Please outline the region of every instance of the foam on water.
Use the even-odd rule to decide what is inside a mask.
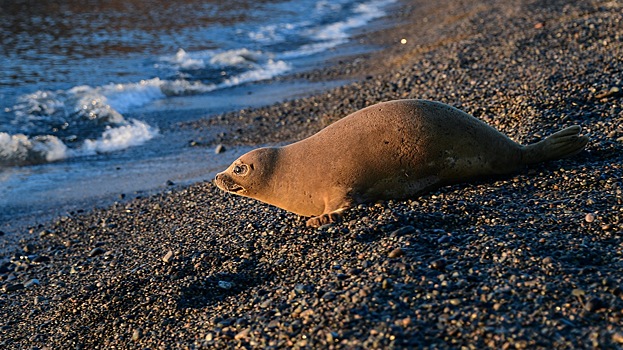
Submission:
[[[45,135],[30,137],[23,134],[11,135],[0,131],[0,169],[4,166],[15,166],[32,165],[56,161],[71,157],[82,156],[118,151],[133,146],[140,145],[156,136],[158,131],[147,124],[136,120],[131,120],[128,124],[116,127],[108,126],[100,138],[95,140],[87,139],[79,146],[75,148],[70,148],[57,137],[50,135]]]
[[[231,78],[226,79],[219,85],[222,87],[229,87],[239,85],[248,82],[264,80],[269,79],[275,76],[280,75],[286,72],[291,69],[291,66],[287,63],[283,61],[278,61],[268,60],[265,65],[257,69],[248,71],[238,75]]]
[[[242,73],[228,77],[222,77],[220,82],[206,84],[200,81],[191,81],[183,79],[167,80],[155,78],[134,83],[104,85],[99,87],[77,86],[66,91],[39,91],[19,97],[17,104],[12,108],[15,118],[12,123],[18,132],[12,134],[4,132],[0,133],[0,166],[29,165],[55,161],[67,158],[122,150],[134,146],[140,145],[154,137],[159,132],[143,121],[135,120],[127,121],[122,115],[156,100],[172,96],[200,94],[245,83],[272,78],[289,70],[291,66],[283,61],[276,61],[259,51],[240,49],[220,52],[212,51],[188,53],[180,49],[174,56],[164,57],[160,60],[173,65],[178,69],[193,70],[209,66],[221,69],[228,67],[238,67]]]
[[[287,62],[274,59],[274,54],[264,52],[257,50],[252,50],[245,48],[235,49],[222,51],[216,50],[210,50],[194,52],[187,52],[181,48],[174,56],[164,56],[160,58],[160,63],[156,64],[157,67],[168,68],[161,63],[170,65],[169,69],[182,70],[187,76],[191,76],[195,78],[207,78],[215,83],[211,85],[211,90],[231,86],[231,81],[235,81],[239,83],[268,79],[280,74],[286,73],[292,66]],[[212,76],[204,77],[202,75],[205,70],[211,70]],[[228,78],[229,74],[225,71],[236,72],[241,72]],[[221,84],[226,81],[230,81],[230,83]]]
[[[4,132],[0,133],[0,166],[31,165],[56,161],[71,157],[91,155],[99,153],[107,153],[122,150],[132,146],[140,145],[156,136],[159,131],[143,122],[134,119],[124,125],[115,127],[107,126],[101,136],[95,140],[87,139],[78,147],[70,148],[57,137],[52,135],[46,135],[30,137],[23,134],[10,135]]]
[[[143,122],[135,120],[127,121],[121,114],[155,99],[166,97],[161,87],[169,86],[168,90],[176,90],[176,82],[163,82],[156,78],[149,81],[144,81],[134,84],[111,84],[100,87],[78,86],[66,91],[40,91],[20,97],[13,109],[15,116],[14,122],[16,133],[0,132],[0,166],[30,165],[56,161],[71,157],[116,151],[142,144],[157,135],[157,130]]]
[[[172,57],[163,59],[167,61],[178,66],[183,69],[201,69],[205,67],[205,63],[203,59],[199,58],[193,58],[183,49],[179,49],[177,53]]]
[[[4,166],[25,165],[56,161],[65,158],[67,153],[67,146],[56,137],[50,135],[38,136],[31,138],[23,134],[11,135],[0,131],[0,168]]]
[[[233,66],[247,66],[253,68],[257,68],[259,62],[266,60],[266,56],[260,51],[252,51],[246,48],[236,49],[214,54],[210,59],[210,64],[216,66],[220,67]]]
[[[386,13],[381,9],[395,1],[393,0],[376,0],[356,5],[354,11],[356,15],[345,20],[337,22],[321,28],[314,32],[313,36],[317,39],[328,41],[332,41],[340,43],[345,39],[349,37],[347,31],[364,25],[372,20],[383,16]]]
[[[84,144],[78,152],[85,155],[118,151],[133,146],[140,145],[151,139],[157,134],[157,131],[146,123],[133,119],[126,125],[114,127],[108,126],[100,138],[96,140],[85,139]]]
[[[248,37],[254,41],[262,43],[273,44],[285,41],[288,33],[294,33],[302,26],[306,26],[311,24],[311,22],[304,21],[306,22],[295,23],[286,23],[272,24],[261,26],[255,31],[248,32]]]
[[[295,49],[286,51],[275,55],[280,59],[288,60],[311,55],[325,51],[347,42],[350,30],[361,27],[373,20],[385,15],[383,8],[395,2],[395,0],[373,0],[368,2],[355,5],[352,16],[342,20],[319,25],[306,20],[296,23],[273,24],[260,27],[258,31],[250,32],[249,37],[253,40],[264,43],[268,42],[275,43],[284,41],[295,33],[303,34],[308,43],[301,45]],[[338,2],[319,1],[315,6],[316,16],[322,17],[328,13],[339,13],[346,4]]]

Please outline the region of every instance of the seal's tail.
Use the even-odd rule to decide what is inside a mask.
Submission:
[[[589,140],[587,136],[580,136],[581,127],[578,124],[559,131],[536,143],[522,147],[522,162],[527,165],[571,156],[583,150]]]

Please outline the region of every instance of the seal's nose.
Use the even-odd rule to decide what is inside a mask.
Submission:
[[[220,174],[216,174],[215,179],[215,181],[219,181],[219,178],[221,174],[219,173]]]

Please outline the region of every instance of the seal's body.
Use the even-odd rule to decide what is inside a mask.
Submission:
[[[579,136],[580,126],[573,126],[558,132],[540,142],[526,146],[521,146],[485,123],[455,108],[441,103],[422,100],[399,100],[377,104],[353,113],[306,139],[283,147],[260,148],[243,155],[226,170],[216,176],[216,184],[222,190],[257,199],[303,216],[313,216],[307,221],[307,226],[317,226],[338,220],[344,210],[361,203],[387,199],[401,199],[412,198],[433,188],[478,177],[510,173],[525,165],[565,157],[581,151],[588,142],[588,137]]]

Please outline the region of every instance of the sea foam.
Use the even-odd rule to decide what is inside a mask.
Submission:
[[[81,148],[77,151],[82,154],[87,154],[104,153],[118,151],[130,147],[140,145],[154,137],[159,132],[147,124],[143,122],[133,119],[126,125],[115,127],[108,126],[100,138],[96,140],[86,140]]]
[[[361,27],[373,20],[381,17],[385,14],[383,8],[395,2],[395,0],[374,0],[368,2],[356,5],[353,16],[347,18],[343,20],[320,26],[313,26],[306,29],[304,33],[312,42],[301,46],[297,49],[288,51],[277,56],[281,59],[290,59],[312,55],[321,52],[331,49],[346,42],[350,36],[348,31]],[[316,7],[318,11],[326,12],[331,11],[337,12],[341,9],[342,5],[337,3],[319,2]]]
[[[197,88],[198,92],[208,92],[216,89],[235,86],[244,83],[269,79],[276,76],[284,73],[291,69],[291,65],[283,60],[275,60],[273,54],[256,50],[252,50],[245,48],[225,50],[210,50],[194,52],[188,52],[180,48],[174,56],[164,56],[160,58],[160,62],[170,65],[170,68],[182,70],[191,75],[197,70],[201,71],[209,68],[216,72],[219,77],[209,77],[215,82],[211,84],[206,84],[207,88],[202,91]],[[237,74],[221,74],[228,71],[237,72]]]
[[[54,136],[48,135],[38,136],[31,138],[23,134],[11,135],[0,131],[0,168],[4,166],[27,165],[37,164],[55,161],[66,158],[68,148],[61,140]]]
[[[141,144],[156,136],[158,130],[141,121],[135,120],[127,121],[122,114],[155,99],[167,97],[163,89],[179,92],[181,83],[162,81],[158,78],[129,84],[110,84],[99,87],[77,86],[65,91],[39,91],[19,97],[17,104],[13,108],[15,117],[14,122],[16,133],[0,132],[0,166],[16,166],[38,164],[57,161],[67,158],[116,151]]]

